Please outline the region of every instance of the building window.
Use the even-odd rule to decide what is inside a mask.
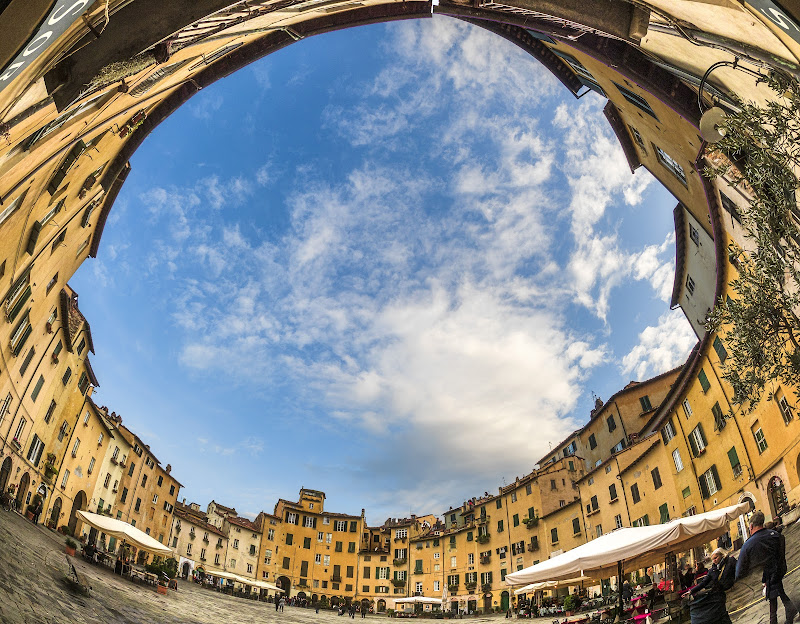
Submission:
[[[648,394],[639,398],[641,407],[643,412],[648,412],[652,410],[652,406]]]
[[[34,466],[38,466],[44,448],[44,444],[40,438],[36,434],[33,436],[33,440],[30,446],[27,458]]]
[[[634,484],[631,486],[631,490],[632,500],[634,504],[639,502],[641,499],[640,492],[639,494],[638,484]]]
[[[623,524],[621,514],[617,514],[614,518],[615,522],[615,527],[618,528],[622,528]]]
[[[669,443],[676,436],[676,432],[673,424],[671,419],[662,428],[661,432],[663,441],[665,445]]]
[[[44,378],[41,374],[31,394],[31,398],[32,402],[36,401],[42,388],[44,383]]]
[[[660,164],[674,175],[684,186],[688,186],[685,172],[682,166],[670,156],[662,149],[654,144],[653,146],[658,160]]]
[[[55,411],[57,405],[55,401],[51,399],[51,402],[45,415],[44,419],[45,423],[49,424]],[[0,423],[2,420],[2,413],[0,413]]]
[[[737,206],[733,201],[722,192],[720,191],[719,193],[722,206],[731,216],[733,224],[734,219],[737,223],[741,223],[741,215]]]
[[[662,486],[662,482],[660,477],[660,473],[658,467],[655,467],[651,472],[651,476],[653,480],[654,488],[656,490]]]
[[[59,442],[63,441],[67,434],[68,430],[68,425],[66,421],[63,421],[61,426],[59,430],[58,438]]]
[[[613,432],[616,428],[616,423],[613,415],[610,415],[607,419],[608,432]]]
[[[725,427],[726,423],[726,419],[718,402],[714,402],[716,403],[712,406],[712,414],[714,418],[715,430],[720,431]]]
[[[658,118],[648,102],[641,96],[615,82],[614,84],[621,94],[626,100],[657,120]]]
[[[713,347],[719,358],[720,363],[724,363],[727,358],[727,353],[722,342],[719,337],[715,337],[713,343]]]
[[[61,489],[65,489],[69,476],[70,473],[68,469],[65,469],[64,472],[61,483]]]
[[[691,276],[687,275],[686,282],[686,288],[689,295],[693,295],[694,293],[695,287],[695,283]]]
[[[704,499],[708,498],[719,491],[721,487],[720,479],[715,466],[713,466],[699,477],[699,482],[701,494]]]
[[[742,469],[735,446],[728,451],[728,456],[731,466],[733,473],[734,479],[742,474]]]
[[[692,409],[689,401],[687,397],[682,403],[683,408],[687,419],[693,414]]]
[[[689,224],[689,237],[696,246],[700,245],[699,231],[691,224]]]
[[[595,439],[595,434],[591,434],[588,439],[590,449],[595,449],[597,446],[596,437]]]
[[[68,367],[65,372],[62,378],[62,383],[65,387],[70,380],[72,373],[71,369],[72,368]]]
[[[617,500],[618,498],[616,487],[616,484],[611,484],[609,485],[609,489],[610,501],[612,502]]]
[[[707,445],[707,441],[702,429],[702,425],[698,424],[689,434],[689,441],[693,456],[698,457],[705,452],[705,449]]]
[[[552,530],[551,528],[551,543],[554,544],[558,543],[558,532],[557,528],[553,528]]]
[[[580,520],[578,518],[574,518],[572,521],[573,527],[573,534],[576,535],[580,534],[581,532]]]
[[[287,513],[287,523],[296,525],[297,523],[298,525],[298,515],[295,513],[291,512]]]
[[[768,447],[765,437],[762,430],[760,426],[753,429],[753,435],[756,442],[759,454],[762,454]]]
[[[66,236],[66,229],[62,230],[54,240],[51,246],[51,254],[54,253],[57,248],[63,244]]]
[[[641,135],[637,129],[630,125],[629,124],[629,128],[635,142],[646,155],[647,150],[645,144],[645,143]]]
[[[78,450],[80,445],[80,438],[76,438],[72,449],[72,453],[71,453],[73,458],[77,457]]]
[[[704,393],[706,393],[710,388],[710,384],[706,374],[702,368],[698,374],[698,380]]]
[[[785,397],[786,396],[779,396],[778,403],[784,421],[787,426],[793,418],[793,414],[792,409]]]

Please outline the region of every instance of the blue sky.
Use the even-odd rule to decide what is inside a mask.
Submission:
[[[643,169],[632,176],[594,93],[576,101],[539,63],[505,40],[458,21],[438,18],[366,27],[305,39],[202,91],[151,135],[132,160],[133,169],[107,223],[97,260],[88,260],[71,282],[92,325],[97,354],[92,361],[101,384],[95,401],[118,412],[185,486],[180,497],[206,505],[212,498],[249,515],[271,510],[278,497],[293,499],[302,486],[326,491],[329,510],[357,514],[364,506],[370,524],[411,513],[436,513],[530,471],[542,454],[588,418],[593,392],[605,399],[632,379],[644,379],[683,362],[696,339],[679,311],[669,311],[674,255],[671,196]]]

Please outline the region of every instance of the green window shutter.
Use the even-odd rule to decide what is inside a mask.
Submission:
[[[734,446],[728,452],[728,457],[732,468],[734,468],[740,464],[737,452]]]
[[[665,523],[669,521],[669,513],[668,504],[664,503],[659,507],[660,519],[660,523]]]
[[[35,402],[43,386],[44,380],[43,374],[37,381],[37,382],[32,392],[31,397],[31,401]]]
[[[534,518],[535,516],[535,508],[533,507],[529,507],[528,510],[528,518]]]
[[[722,342],[718,336],[714,338],[713,347],[717,354],[719,358],[721,363],[724,363],[727,358],[727,352]]]
[[[698,374],[698,380],[702,388],[704,393],[710,389],[710,384],[705,372],[702,368]]]
[[[699,423],[697,426],[700,436],[705,447],[709,446],[708,445],[708,442],[703,430],[702,424]]]
[[[691,434],[689,437],[689,441],[691,452],[693,457],[698,457],[699,455],[699,449],[693,436]]]
[[[17,300],[12,308],[8,312],[6,316],[9,322],[13,322],[23,308],[25,304],[30,297],[32,292],[30,284],[24,290]]]
[[[312,527],[316,529],[317,525],[317,518],[315,517],[313,518],[312,519]]]
[[[712,413],[714,417],[715,429],[721,431],[725,427],[726,423],[722,410],[718,402],[714,402],[716,403],[712,406]]]
[[[467,531],[467,536],[466,538],[468,542],[471,541],[473,541],[473,533],[474,532],[470,531],[468,533]]]
[[[33,224],[26,248],[26,252],[30,255],[34,253],[42,227],[41,223],[37,221]]]
[[[513,517],[513,526],[519,526],[519,516],[518,514],[514,514]]]
[[[702,499],[706,499],[710,497],[705,476],[701,475],[698,480]]]

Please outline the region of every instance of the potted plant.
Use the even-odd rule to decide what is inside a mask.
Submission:
[[[71,537],[67,537],[65,541],[65,551],[67,555],[71,556],[75,556],[75,552],[77,544]]]
[[[158,581],[157,588],[157,592],[160,594],[166,595],[167,593],[167,581],[166,581],[162,579]]]
[[[563,603],[563,606],[567,616],[571,616],[580,607],[581,601],[577,595],[571,594],[566,596]]]

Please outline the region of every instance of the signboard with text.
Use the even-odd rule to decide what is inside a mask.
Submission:
[[[81,16],[92,2],[92,0],[57,0],[47,18],[43,21],[35,35],[28,42],[21,52],[5,67],[0,70],[0,91],[10,84],[14,79],[28,67]]]

